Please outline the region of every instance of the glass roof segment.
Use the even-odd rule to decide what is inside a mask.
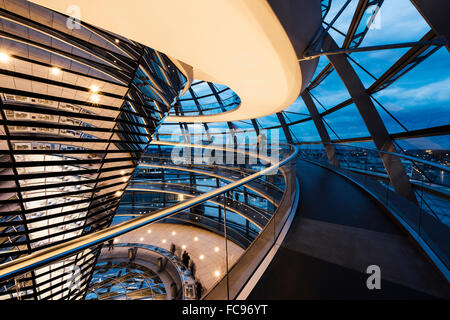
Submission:
[[[399,78],[381,91],[375,86],[373,96],[378,110],[390,132],[403,132],[405,127],[409,130],[414,130],[448,124],[448,114],[444,108],[449,90],[443,90],[434,98],[435,94],[427,94],[433,88],[446,88],[445,75],[449,73],[439,71],[448,69],[448,52],[443,48],[432,46],[421,55],[421,60],[406,64],[404,70],[399,70]],[[409,1],[403,0],[398,2],[388,1],[376,1],[375,5],[381,5],[370,27],[366,29],[366,24],[374,13],[374,8],[366,8],[355,33],[354,39],[360,41],[360,46],[378,45],[405,42],[418,41],[431,29]],[[331,72],[321,82],[310,89],[311,94],[316,102],[319,112],[323,114],[333,140],[363,137],[369,136],[361,117],[355,108],[351,106],[350,96],[338,75],[331,67]],[[351,63],[366,87],[370,87],[410,50],[409,48],[394,49],[352,53],[348,55]],[[331,1],[331,7],[324,24],[324,28],[338,16],[332,25],[343,33],[330,32],[338,43],[343,43],[345,37],[349,31],[350,23],[357,8],[357,1],[343,1]],[[299,98],[295,103],[282,112],[287,124],[293,126],[290,130],[296,143],[309,139],[303,139],[303,134],[309,137],[317,136],[313,125],[305,124],[312,121]],[[216,97],[212,96],[205,82],[197,81],[190,92],[199,97],[198,103],[203,109],[202,98],[206,103],[205,112],[211,112],[210,107],[219,104]],[[282,128],[278,117],[274,115],[252,121],[247,121],[244,126],[249,130],[256,123],[261,128]],[[188,107],[182,103],[194,101],[195,99],[184,101],[181,96],[181,109],[186,109],[186,112],[198,112],[199,106],[192,103]],[[207,124],[211,127],[220,127],[226,130],[243,127],[242,122],[224,125]],[[427,122],[421,125],[417,122],[420,113],[424,112],[425,108],[435,108],[439,115],[428,113],[419,119]],[[321,57],[316,74],[319,75],[322,69],[330,63],[325,57]],[[412,106],[412,101],[407,101],[410,95],[418,100]],[[401,12],[401,20],[392,12]],[[220,85],[219,91],[226,90],[226,86]],[[209,84],[218,88],[217,84]],[[351,127],[346,126],[353,121]],[[163,126],[161,133],[165,131]]]
[[[15,259],[21,255],[107,227],[111,223],[120,198],[124,194],[118,213],[136,214],[174,204],[187,197],[212,190],[227,183],[225,178],[210,177],[211,172],[194,173],[177,169],[158,168],[150,170],[139,166],[133,178],[133,185],[146,181],[155,186],[150,192],[125,190],[132,172],[139,164],[141,154],[146,150],[148,156],[167,152],[162,146],[148,144],[152,140],[209,144],[212,136],[238,141],[245,136],[256,142],[264,129],[280,137],[280,141],[305,149],[314,148],[323,153],[323,146],[332,142],[341,155],[350,150],[352,155],[370,153],[384,182],[392,189],[376,149],[376,142],[356,103],[327,57],[330,53],[306,51],[320,55],[317,70],[306,91],[311,96],[331,141],[325,143],[302,97],[282,111],[262,118],[213,123],[161,122],[167,115],[188,116],[220,114],[239,107],[240,98],[226,85],[195,80],[183,96],[178,96],[186,80],[166,56],[129,40],[85,24],[80,32],[69,35],[59,26],[65,18],[53,12],[48,13],[54,23],[47,26],[43,17],[17,9],[17,16],[2,17],[0,27],[5,36],[0,36],[1,114],[1,161],[15,163],[7,168],[6,182],[1,186],[8,197],[1,200],[3,207],[0,255],[4,261]],[[450,55],[437,34],[427,23],[409,0],[388,0],[370,1],[335,0],[323,2],[324,21],[322,27],[327,30],[345,54],[379,115],[397,152],[422,160],[449,167],[450,79]],[[24,298],[81,298],[79,294],[65,287],[57,272],[67,273],[72,265],[80,265],[85,279],[92,270],[97,252],[93,248],[67,259],[65,263],[51,265],[27,274],[39,285],[23,287]],[[270,211],[274,209],[264,197],[244,187],[235,190],[236,202],[244,202],[250,209]],[[230,214],[230,222],[235,224],[238,236],[246,229],[249,244],[258,234],[257,225],[235,212]],[[212,202],[191,208],[217,223],[221,223],[220,204]],[[436,196],[422,193],[421,199],[443,217],[446,209]],[[404,43],[416,43],[402,48],[380,48],[352,52],[353,49]],[[4,297],[17,298],[12,281],[3,285]],[[414,166],[403,160],[402,165],[411,179]],[[39,23],[40,30],[33,30],[33,23]],[[128,219],[121,216],[114,223]],[[14,10],[8,7],[4,14]]]
[[[140,265],[118,261],[100,262],[95,266],[93,276],[86,296],[86,300],[124,300],[147,299],[166,299],[166,289],[163,283],[156,273],[148,268]]]

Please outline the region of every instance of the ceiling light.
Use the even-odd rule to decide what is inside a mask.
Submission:
[[[205,258],[204,255],[200,255],[199,258],[201,260],[203,260]]]
[[[140,240],[141,242],[145,240],[144,239],[143,237],[140,237]]]
[[[115,39],[115,43],[118,44],[120,43],[120,40],[119,39]]]
[[[120,174],[121,172],[121,175],[123,175],[125,174],[125,170],[121,170]]]
[[[50,70],[52,75],[56,75],[54,76],[60,75],[61,71],[61,69],[57,67],[52,67]]]
[[[215,247],[214,251],[215,249],[215,252],[219,252],[219,247]]]
[[[214,274],[217,278],[218,277],[220,276],[220,271],[216,270]]]
[[[172,235],[175,236],[176,234],[175,230],[174,232],[173,230]]]
[[[98,93],[99,91],[99,87],[95,85],[93,85],[90,87],[90,91],[94,93]]]
[[[147,233],[151,233],[151,232],[150,228],[148,231],[147,229]]]
[[[162,243],[166,243],[166,239],[164,239],[163,238]]]
[[[122,180],[124,182],[128,181],[127,180],[127,177],[123,177]]]
[[[186,249],[186,245],[182,245],[182,248],[183,250]]]
[[[194,237],[194,241],[198,241],[198,237]]]
[[[115,240],[114,238],[114,243],[118,243],[119,241],[119,239],[117,237]]]
[[[117,191],[116,190],[115,195],[116,197],[120,197],[123,193],[123,191],[119,191],[121,190]]]
[[[8,53],[0,52],[0,62],[5,63],[9,62],[11,58],[10,55],[6,54]]]
[[[94,95],[91,95],[90,99],[93,103],[97,103],[101,100],[100,99],[99,95],[95,94],[93,94]]]

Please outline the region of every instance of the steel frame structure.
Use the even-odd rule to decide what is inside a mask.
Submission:
[[[34,50],[25,54],[19,51],[11,56],[12,60],[49,69],[55,67],[53,61],[71,61],[61,65],[59,71],[75,77],[85,77],[110,87],[95,93],[86,86],[33,72],[29,73],[16,69],[0,68],[0,76],[62,89],[79,95],[57,95],[1,85],[2,98],[0,107],[1,167],[1,186],[0,237],[4,240],[0,245],[0,257],[7,261],[102,229],[110,225],[128,181],[154,134],[157,140],[165,140],[168,134],[157,130],[173,104],[171,114],[181,116],[200,115],[227,111],[239,106],[240,98],[227,87],[207,82],[194,82],[188,90],[190,98],[177,97],[186,80],[167,57],[158,52],[90,25],[79,23],[82,31],[92,36],[83,36],[81,31],[70,34],[52,24],[45,24],[10,8],[0,8],[0,20],[4,25],[0,32],[2,44],[16,43]],[[381,44],[369,50],[385,50],[401,46],[411,47],[377,78],[352,57],[352,53],[368,49],[361,46],[378,11],[370,13],[373,6],[381,7],[385,0],[355,0],[357,4],[347,31],[339,30],[334,24],[353,0],[344,1],[334,17],[330,17],[331,0],[322,3],[323,24],[316,37],[304,54],[304,59],[326,56],[329,61],[316,75],[301,95],[309,114],[295,114],[303,118],[291,121],[290,116],[296,112],[285,110],[276,114],[277,124],[263,125],[261,119],[225,123],[226,130],[223,134],[232,136],[236,146],[239,132],[250,131],[259,137],[261,130],[281,130],[287,143],[299,146],[321,145],[325,147],[330,165],[339,166],[333,144],[373,142],[377,147],[389,177],[397,193],[415,202],[415,197],[401,164],[382,154],[402,152],[395,140],[450,135],[450,124],[410,130],[375,98],[375,94],[386,89],[445,46],[449,49],[450,25],[439,13],[450,5],[446,0],[410,0],[430,26],[430,30],[416,41],[408,44]],[[67,290],[61,284],[74,264],[78,266],[83,288],[89,283],[91,271],[99,251],[99,245],[80,252],[68,263],[37,271],[31,271],[0,284],[0,295],[24,299],[83,298],[82,290]],[[371,135],[340,138],[326,117],[352,105],[356,105]],[[331,106],[325,106],[314,93],[334,71],[338,73],[351,97]],[[88,205],[51,215],[50,218],[32,214],[66,207],[64,203],[46,203],[44,207],[27,208],[27,202],[60,199],[62,193],[67,197],[86,197],[69,202]],[[321,138],[315,141],[304,141],[294,133],[296,127],[311,122]],[[27,182],[42,178],[62,180],[51,184],[51,188],[62,188],[58,194],[33,196],[43,186]],[[191,143],[195,137],[190,127],[193,123],[181,122],[177,123],[164,123],[162,128],[168,131],[175,126],[181,128],[183,143]],[[404,130],[399,132],[389,132],[377,109],[377,105]],[[372,78],[373,82],[365,88],[351,62]],[[65,172],[51,171],[38,172],[26,169],[48,166],[65,166]],[[196,193],[197,181],[202,175],[187,173],[191,193]],[[47,231],[54,227],[63,230],[40,238],[29,236],[34,232]],[[54,220],[48,225],[36,227],[33,223],[77,214],[69,220]],[[331,29],[345,38],[339,47],[329,35]],[[165,168],[161,168],[161,178],[166,187],[170,183]],[[32,114],[59,119],[54,121],[30,119]],[[213,124],[201,123],[208,137]],[[98,96],[109,103],[92,102],[92,96]],[[163,153],[160,145],[154,145],[151,150]],[[41,59],[41,52],[51,55],[52,59]],[[63,181],[71,176],[83,177],[74,181]],[[54,42],[38,41],[37,34]],[[179,213],[180,220],[187,219],[188,213]],[[81,184],[88,186],[79,190],[70,190]],[[55,102],[57,107],[46,105],[43,101]],[[7,27],[12,24],[18,27],[22,32]],[[248,195],[243,187],[245,201],[248,205]],[[368,13],[372,15],[368,23],[364,20]],[[23,30],[30,30],[28,36],[23,36]],[[95,148],[85,147],[95,141]],[[80,232],[67,238],[63,235]],[[94,121],[101,121],[102,125],[94,125]],[[80,134],[70,137],[71,131]],[[200,93],[200,86],[208,92]],[[28,133],[39,129],[42,133]],[[26,133],[19,128],[28,127]],[[43,159],[31,160],[39,155]],[[76,106],[71,111],[66,106]],[[338,139],[331,139],[332,132]],[[197,214],[190,208],[190,215]],[[217,177],[217,189],[221,185]],[[49,243],[37,243],[43,239]]]
[[[389,150],[393,152],[403,152],[395,140],[439,136],[450,134],[450,125],[444,125],[414,130],[410,130],[375,98],[374,94],[386,89],[421,63],[428,59],[448,42],[448,23],[440,17],[437,8],[446,8],[449,4],[439,0],[427,1],[411,1],[430,25],[431,29],[423,37],[412,43],[374,46],[370,50],[385,50],[398,47],[411,47],[390,67],[378,78],[374,76],[351,56],[352,52],[365,49],[360,47],[370,28],[384,0],[358,0],[353,16],[346,32],[337,29],[334,24],[352,1],[344,1],[342,6],[334,17],[327,17],[331,22],[325,22],[325,17],[333,3],[329,1],[322,1],[323,17],[323,29],[305,52],[305,56],[314,51],[319,51],[331,61],[340,60],[339,67],[344,63],[349,67],[352,62],[375,80],[367,88],[361,87],[361,92],[366,91],[369,98],[365,101],[372,106],[373,114],[369,116],[361,114],[365,120],[372,119],[370,123],[365,122],[371,136],[357,136],[350,138],[340,138],[336,132],[328,122],[326,117],[353,104],[360,105],[355,100],[359,94],[351,97],[333,106],[326,108],[314,94],[315,90],[335,71],[332,61],[316,73],[316,75],[301,96],[310,114],[296,114],[304,117],[300,120],[290,121],[291,111],[286,110],[276,114],[279,125],[264,126],[260,124],[263,119],[249,119],[248,123],[240,122],[227,123],[229,130],[222,133],[235,135],[241,132],[251,131],[258,135],[262,129],[273,130],[278,129],[282,131],[286,141],[300,146],[314,144],[323,145],[327,150],[328,156],[331,164],[338,166],[332,144],[346,143],[371,142],[378,143],[380,150]],[[395,171],[390,173],[391,179],[398,192],[414,202],[416,201],[402,168],[397,163]],[[311,121],[319,134],[320,140],[314,141],[303,141],[294,134],[295,127],[307,124]],[[385,130],[382,138],[375,132],[380,130],[374,128],[386,127],[374,105],[380,108],[405,131],[399,132],[389,132]],[[328,47],[324,48],[323,44],[329,30],[334,30],[345,38],[340,46]],[[195,93],[195,87],[192,87],[192,98],[196,103],[199,113],[203,113],[200,100],[210,96],[215,96],[219,105],[223,105],[224,98],[220,95],[209,93],[200,95]],[[360,78],[353,70],[352,75],[346,79]],[[377,124],[371,125],[374,116],[378,118]],[[315,104],[320,105],[324,110],[319,112]],[[331,131],[338,139],[330,139]],[[388,164],[388,160],[386,166],[388,173],[392,164]],[[206,132],[208,132],[208,124],[203,124]],[[187,128],[189,123],[178,124]],[[387,147],[384,143],[388,140],[392,140]],[[164,140],[164,133],[159,137]],[[214,84],[208,84],[212,89]],[[240,130],[239,126],[247,128]],[[373,11],[374,6],[379,9]],[[223,88],[220,92],[227,92]],[[183,113],[182,106],[179,111]],[[366,21],[368,14],[370,18]],[[172,124],[163,124],[167,126]]]
[[[443,39],[445,28],[441,27],[441,33],[434,28],[432,28],[398,59],[379,77],[375,77],[365,68],[352,58],[351,52],[342,54],[374,79],[373,83],[368,86],[366,90],[375,103],[383,109],[405,131],[395,132],[389,132],[390,137],[394,140],[446,135],[450,134],[450,125],[444,125],[414,130],[409,129],[374,98],[374,94],[387,88],[420,64],[428,59],[444,45]],[[371,6],[382,6],[384,1],[377,1],[359,0],[349,26],[346,32],[337,29],[332,25],[342,13],[340,9],[336,17],[328,17],[332,22],[323,21],[323,30],[334,30],[339,33],[345,38],[338,49],[357,49],[369,31],[370,24],[364,26],[364,17],[368,15]],[[290,121],[290,115],[296,113],[287,110],[280,112],[281,116],[277,116],[280,120],[278,125],[261,126],[261,119],[249,119],[250,128],[239,129],[241,122],[230,123],[234,131],[252,131],[258,134],[260,130],[265,129],[269,130],[280,129],[286,134],[286,141],[292,140],[295,145],[322,144],[323,140],[309,141],[302,141],[302,137],[293,134],[293,127],[313,122],[313,117],[309,114],[295,114],[303,119]],[[323,119],[327,129],[335,133],[332,127],[327,122],[325,117],[349,106],[353,103],[353,99],[347,99],[331,106],[324,106],[319,99],[315,97],[315,90],[329,76],[335,71],[330,62],[318,71],[306,89],[322,110],[318,113]],[[331,139],[331,143],[352,143],[373,141],[372,136],[357,136],[350,138],[341,138],[336,134],[337,139]],[[425,3],[429,3],[429,7],[436,8],[444,8],[449,5],[444,1],[434,0]],[[198,95],[194,98],[199,107],[198,112],[202,112],[200,100],[210,94]],[[329,6],[334,2],[322,0],[324,12],[328,12]],[[346,7],[350,1],[346,1],[343,6]],[[164,126],[175,125],[166,122]],[[317,45],[321,46],[321,41],[317,41]],[[421,14],[425,15],[425,11],[420,10]],[[219,96],[218,101],[225,100]],[[219,92],[227,92],[222,88]],[[416,1],[411,1],[418,7]],[[165,134],[160,134],[162,140]],[[194,85],[193,92],[197,91]],[[430,22],[430,17],[425,19]],[[190,123],[182,123],[187,126]],[[436,40],[441,41],[432,43]]]
[[[176,97],[187,80],[168,57],[152,49],[81,22],[72,30],[67,27],[68,17],[24,1],[13,1],[0,8],[0,43],[4,57],[0,73],[0,154],[2,158],[0,183],[0,261],[4,263],[108,227],[111,222],[130,177],[163,118],[167,115]],[[33,299],[82,299],[100,248],[96,246],[82,251],[62,261],[26,273],[0,284],[0,298]],[[80,281],[77,287],[68,287],[67,277],[76,276]]]

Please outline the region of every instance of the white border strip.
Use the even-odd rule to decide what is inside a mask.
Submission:
[[[300,191],[298,178],[296,178],[296,188],[297,192],[295,201],[290,214],[284,225],[282,230],[279,235],[275,243],[264,259],[254,273],[237,297],[236,300],[246,300],[249,295],[252,291],[262,276],[273,259],[280,246],[284,239],[291,225],[298,207]]]

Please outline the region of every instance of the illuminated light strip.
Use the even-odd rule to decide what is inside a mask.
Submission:
[[[37,48],[55,55],[63,57],[71,61],[74,61],[81,64],[85,66],[93,69],[109,77],[114,79],[120,83],[124,85],[128,84],[121,79],[112,74],[110,74],[101,69],[94,66],[86,63],[73,57],[72,57],[68,54],[56,52],[53,51],[42,47],[36,44],[31,43],[26,41],[20,40],[14,37],[10,37],[5,35],[0,35],[0,38],[11,40],[11,41],[24,44],[24,45]],[[118,71],[123,71],[119,69],[118,69]]]

